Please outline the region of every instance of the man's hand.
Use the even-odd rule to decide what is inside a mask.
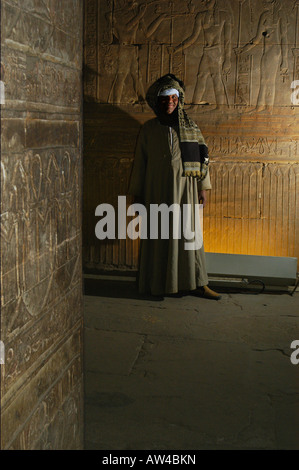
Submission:
[[[205,207],[207,201],[206,192],[205,190],[200,190],[202,191],[199,191],[198,197],[200,205],[201,204],[203,204],[203,207]]]

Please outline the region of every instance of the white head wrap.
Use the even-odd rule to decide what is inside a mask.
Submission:
[[[159,92],[158,96],[162,96],[177,95],[179,98],[179,93],[177,89],[173,88],[169,88],[169,89],[164,90],[160,92]]]

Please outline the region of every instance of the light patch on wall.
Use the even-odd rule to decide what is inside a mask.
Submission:
[[[5,103],[5,85],[3,81],[0,81],[0,105],[4,105]]]
[[[291,83],[291,89],[295,90],[291,93],[291,101],[293,105],[299,105],[299,80],[296,80]]]
[[[5,347],[3,342],[1,340],[0,343],[0,365],[3,365],[5,362]]]

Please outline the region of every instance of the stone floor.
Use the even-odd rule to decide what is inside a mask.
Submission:
[[[299,340],[299,293],[262,293],[239,291],[224,291],[221,301],[204,300],[190,295],[169,297],[162,299],[141,298],[136,292],[134,283],[87,280],[85,286],[85,449],[126,450],[293,449],[299,449],[299,365],[292,364],[289,356],[296,351],[290,347],[293,340]]]

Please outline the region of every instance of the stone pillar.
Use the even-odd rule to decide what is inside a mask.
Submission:
[[[86,192],[84,216],[84,268],[116,269],[137,269],[138,242],[96,240],[94,233],[96,205],[106,202],[115,204],[117,195],[125,194],[131,167],[137,133],[142,123],[153,116],[144,100],[147,87],[160,76],[171,71],[186,83],[186,110],[202,130],[210,149],[212,189],[204,215],[204,239],[206,251],[261,255],[298,256],[298,207],[297,203],[299,159],[298,147],[299,71],[299,6],[297,0],[174,0],[170,1],[120,0],[87,0],[85,20],[85,107],[86,111],[85,140],[85,182]]]
[[[81,231],[82,98],[81,93],[83,0],[21,1],[2,0],[1,5],[1,79],[4,90],[1,109],[1,342],[5,355],[1,369],[1,449],[81,449],[83,444],[82,415],[83,400],[82,387],[82,316]]]

